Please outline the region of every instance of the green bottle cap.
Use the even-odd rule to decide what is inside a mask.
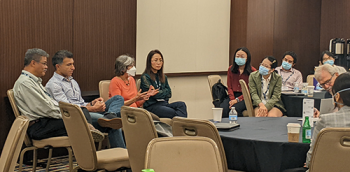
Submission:
[[[154,172],[154,170],[152,169],[143,169],[142,172]]]

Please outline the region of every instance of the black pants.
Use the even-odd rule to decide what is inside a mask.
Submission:
[[[187,117],[187,108],[185,103],[183,102],[174,102],[169,104],[167,101],[160,101],[150,106],[145,108],[147,110],[157,115],[158,117],[163,118],[172,118],[176,116],[185,117]]]
[[[285,172],[305,172],[309,169],[305,167],[301,167],[299,168],[289,169],[282,171]]]
[[[27,132],[30,138],[37,140],[46,139],[46,138],[62,136],[67,136],[66,128],[62,119],[46,118],[41,118],[37,120],[36,121],[36,122],[28,128]],[[82,107],[82,110],[86,119],[88,123],[92,123],[91,117],[88,110],[87,109]]]
[[[224,118],[229,116],[230,108],[229,109],[229,104],[230,98],[226,98],[220,105],[221,109],[222,107],[223,109],[222,117]],[[232,107],[235,107],[235,109],[237,112],[239,117],[243,117],[243,111],[247,109],[246,108],[244,100],[242,101],[241,101],[233,105]],[[240,92],[236,92],[234,93],[235,97],[238,97],[242,95],[242,93]]]
[[[30,138],[37,140],[45,139],[47,138],[61,136],[67,136],[67,132],[66,131],[65,126],[62,119],[46,118],[41,118],[37,120],[36,121],[36,122],[28,128],[27,132]]]

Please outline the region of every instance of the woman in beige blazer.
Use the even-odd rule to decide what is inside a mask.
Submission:
[[[281,76],[276,73],[275,69],[278,65],[277,61],[273,56],[265,57],[260,65],[259,70],[250,74],[249,81],[248,85],[249,85],[250,92],[252,99],[253,105],[255,108],[255,117],[281,117],[286,111],[281,100],[281,94],[282,80]]]

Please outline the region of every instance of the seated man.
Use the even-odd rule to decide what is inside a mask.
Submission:
[[[297,61],[297,56],[294,52],[290,51],[287,51],[283,56],[282,61],[282,65],[276,68],[276,71],[281,75],[282,79],[282,90],[293,90],[294,88],[294,84],[295,82],[299,84],[301,84],[303,81],[302,75],[300,71],[299,71],[292,67],[294,67]]]
[[[74,65],[73,54],[66,50],[60,50],[53,56],[52,61],[55,70],[54,74],[45,86],[49,94],[57,101],[61,101],[78,105],[82,107],[86,107],[90,113],[92,120],[92,124],[101,131],[109,133],[109,138],[111,147],[121,147],[125,148],[125,145],[121,130],[121,119],[115,115],[120,113],[121,106],[125,105],[123,97],[119,96],[115,96],[104,103],[102,98],[98,98],[87,104],[82,97],[81,94],[80,88],[77,82],[73,79],[72,74],[75,69]],[[105,117],[102,113],[106,113],[106,119]],[[98,120],[99,121],[101,125],[98,124]]]
[[[58,104],[55,100],[50,97],[50,95],[43,86],[41,77],[44,76],[48,68],[47,63],[47,57],[49,56],[45,51],[40,49],[35,48],[33,49],[28,49],[25,55],[24,62],[24,68],[21,74],[15,83],[13,88],[14,96],[17,106],[22,115],[26,116],[30,121],[30,123],[27,132],[30,138],[34,139],[39,140],[52,137],[61,136],[67,136],[67,134],[62,118]],[[89,126],[92,132],[93,137],[95,141],[99,141],[103,140],[104,136],[102,133],[95,129],[90,124]],[[88,121],[89,121],[89,116],[86,116]]]

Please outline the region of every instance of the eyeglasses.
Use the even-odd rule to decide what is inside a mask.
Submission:
[[[152,60],[152,62],[156,63],[160,62],[158,63],[162,63],[164,61],[160,59],[158,60],[159,59],[155,60]]]
[[[334,76],[334,73],[331,78],[324,83],[322,85],[320,82],[320,87],[323,88],[325,88],[325,85],[328,85],[329,87],[330,82]]]
[[[49,65],[45,62],[37,62],[43,64],[44,66],[48,66]]]
[[[265,64],[261,63],[260,64],[260,65],[266,67],[268,69],[272,68],[271,67]]]

